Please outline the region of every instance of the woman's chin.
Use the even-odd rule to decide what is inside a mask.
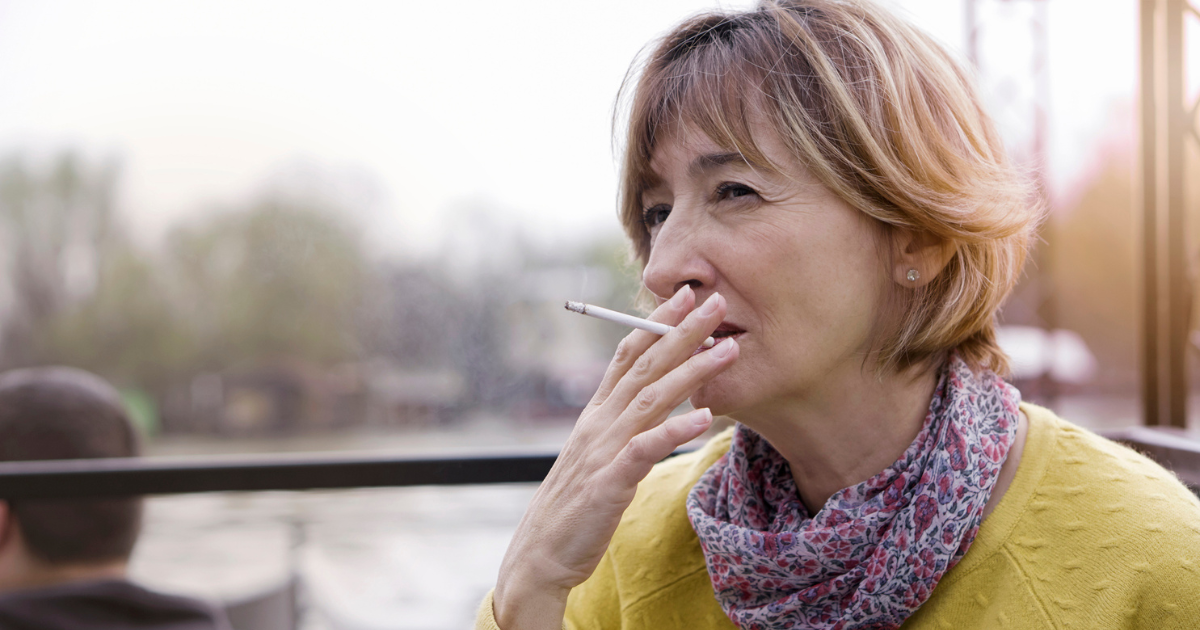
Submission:
[[[689,401],[694,408],[709,408],[715,416],[732,414],[742,407],[739,400],[743,391],[727,379],[721,379],[721,374],[715,379],[707,383],[691,395]]]

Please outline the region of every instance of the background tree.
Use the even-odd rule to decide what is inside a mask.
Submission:
[[[36,360],[42,352],[42,326],[60,315],[79,298],[95,291],[99,274],[114,251],[124,245],[114,220],[114,199],[118,170],[112,161],[91,166],[74,153],[65,153],[42,167],[18,156],[10,157],[0,162],[0,268],[7,283],[3,304],[4,326],[0,338],[4,364],[20,364]]]
[[[178,228],[167,239],[166,266],[172,280],[169,290],[180,319],[196,340],[195,369],[209,369],[262,363],[284,358],[300,358],[324,365],[356,357],[361,347],[356,335],[361,304],[369,281],[369,269],[354,231],[325,209],[283,203],[268,199],[241,210],[216,215],[201,223]]]

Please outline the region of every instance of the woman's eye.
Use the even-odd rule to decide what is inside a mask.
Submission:
[[[665,204],[660,204],[647,209],[643,212],[643,221],[647,228],[652,228],[658,226],[666,220],[671,211],[671,207]]]
[[[756,194],[754,190],[745,185],[733,183],[724,183],[717,187],[716,193],[718,200],[724,200],[737,198]]]

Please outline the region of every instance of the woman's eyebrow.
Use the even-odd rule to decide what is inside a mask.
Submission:
[[[737,152],[729,152],[725,153],[721,153],[702,155],[694,159],[689,168],[689,175],[696,176],[710,170],[733,163],[742,165],[749,166],[748,162],[742,154]]]

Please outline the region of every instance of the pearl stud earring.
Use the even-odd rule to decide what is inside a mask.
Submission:
[[[913,282],[917,281],[920,277],[919,272],[915,269],[909,269],[906,276],[908,281]]]

